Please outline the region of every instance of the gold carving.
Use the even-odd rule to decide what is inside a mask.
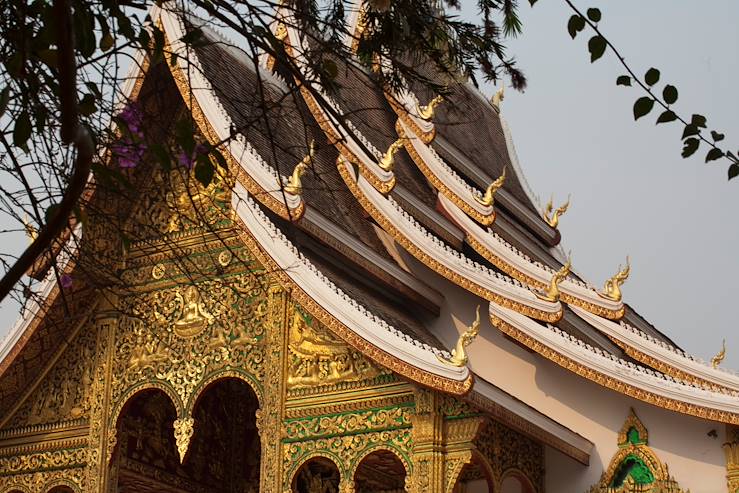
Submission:
[[[504,166],[503,171],[500,177],[493,181],[487,188],[484,195],[481,197],[474,193],[473,194],[474,199],[483,206],[488,207],[493,206],[494,202],[494,195],[504,184],[506,176],[506,171],[507,167]]]
[[[165,265],[160,263],[155,265],[152,269],[151,273],[151,277],[156,280],[159,280],[163,278],[166,271]]]
[[[457,342],[455,349],[452,350],[452,358],[447,359],[437,355],[438,359],[443,362],[460,368],[468,363],[468,357],[464,349],[472,343],[479,333],[480,327],[480,312],[479,314],[480,305],[478,305],[476,311],[476,318],[472,324],[460,336]]]
[[[394,159],[395,154],[404,146],[404,138],[400,138],[391,144],[386,152],[378,163],[379,166],[383,171],[390,172],[393,170],[395,164]]]
[[[722,348],[711,360],[711,364],[714,369],[716,369],[725,358],[726,354],[726,349],[725,338],[722,342]]]
[[[739,428],[727,428],[727,443],[722,444],[725,455],[726,463],[726,475],[728,490],[731,493],[739,492]]]
[[[567,201],[562,205],[553,211],[553,198],[550,198],[550,200],[546,205],[543,214],[544,219],[551,227],[556,229],[558,227],[559,219],[567,210],[570,204],[570,198],[569,195]]]
[[[192,337],[199,334],[209,325],[213,323],[214,317],[206,311],[204,304],[201,300],[201,296],[198,287],[191,285],[184,289],[184,293],[177,292],[177,298],[180,299],[183,307],[179,318],[174,324],[174,332],[181,337]]]
[[[607,299],[614,301],[621,301],[622,295],[620,288],[628,277],[630,273],[630,263],[628,255],[627,257],[625,266],[623,269],[619,265],[619,271],[612,277],[606,281],[602,292],[599,292],[599,295]]]
[[[362,354],[352,350],[344,343],[336,339],[326,332],[313,327],[307,323],[303,315],[296,308],[289,329],[289,336],[288,343],[289,357],[287,381],[288,386],[292,388],[328,385],[341,381],[354,381],[374,378],[380,374],[380,370],[367,360]]]
[[[220,266],[224,267],[228,266],[233,258],[233,253],[229,250],[225,250],[221,252],[220,253],[217,259]]]
[[[540,299],[551,302],[558,302],[560,298],[559,284],[569,275],[571,267],[571,258],[568,256],[567,262],[556,272],[553,275],[546,291],[534,291],[535,295]]]
[[[184,460],[189,448],[190,440],[193,434],[195,421],[191,416],[186,418],[180,418],[175,420],[173,424],[175,440],[181,464]]]
[[[284,186],[285,192],[294,195],[302,195],[302,186],[301,177],[307,169],[312,164],[315,154],[315,144],[313,140],[311,140],[308,153],[295,167],[288,181]]]
[[[416,110],[418,115],[425,121],[430,121],[433,117],[435,112],[435,108],[444,100],[443,96],[437,95],[425,106],[417,106]]]

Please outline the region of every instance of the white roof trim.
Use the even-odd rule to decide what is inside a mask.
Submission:
[[[578,307],[572,306],[573,311],[584,320],[606,335],[622,342],[644,354],[659,360],[679,370],[720,386],[736,391],[739,397],[739,376],[724,369],[711,367],[710,365],[692,358],[668,345],[649,336],[638,329],[623,322],[619,324],[588,312]]]
[[[512,310],[490,303],[489,308],[490,314],[501,319],[540,343],[578,364],[593,370],[629,386],[643,390],[662,397],[687,404],[716,410],[733,415],[739,421],[739,401],[736,397],[685,384],[675,379],[645,367],[621,359],[605,351],[595,348],[552,325],[542,325]]]
[[[477,286],[484,292],[490,292],[545,313],[557,314],[561,311],[561,303],[553,303],[539,299],[534,293],[521,283],[504,275],[495,272],[475,262],[459,252],[450,248],[434,235],[428,231],[390,197],[383,196],[362,176],[357,176],[352,167],[341,157],[339,165],[345,168],[346,173],[356,184],[363,195],[382,216],[419,251],[424,253],[443,266],[462,278]],[[482,292],[480,296],[486,297]]]
[[[532,259],[508,243],[501,237],[490,229],[484,229],[472,220],[443,194],[439,194],[439,199],[442,207],[464,231],[494,255],[513,267],[520,272],[527,276],[545,284],[549,282],[555,270],[548,266]],[[612,311],[618,311],[623,307],[623,303],[605,299],[599,296],[596,290],[582,282],[569,275],[559,286],[562,292]]]
[[[237,182],[232,195],[232,207],[253,237],[262,248],[294,283],[299,286],[318,304],[331,314],[337,320],[368,342],[414,367],[449,380],[464,381],[469,377],[469,369],[465,367],[454,367],[441,362],[437,356],[449,357],[449,353],[435,348],[415,340],[371,313],[359,303],[336,286],[308,261],[266,216],[249,196],[241,184]]]

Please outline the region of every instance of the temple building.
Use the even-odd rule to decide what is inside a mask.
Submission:
[[[198,18],[154,10],[151,16],[164,33],[168,56],[155,62],[140,54],[125,88],[147,141],[171,142],[181,120],[196,122],[195,142],[223,148],[224,159],[207,187],[194,178],[193,156],[167,167],[153,164],[151,153],[125,154],[137,197],[123,208],[114,195],[91,186],[89,218],[78,224],[50,270],[48,258],[40,259],[31,274],[46,278],[0,347],[0,493],[96,492],[351,493],[698,493],[739,492],[739,375],[688,355],[627,303],[629,263],[617,268],[609,280],[584,280],[560,246],[559,221],[566,221],[567,204],[540,206],[526,185],[502,111],[501,92],[488,99],[466,81],[429,74],[448,90],[442,97],[421,86],[399,93],[377,87],[372,75],[346,60],[337,60],[336,91],[324,93],[316,84],[296,92],[280,62],[268,57],[251,58]],[[273,28],[297,67],[307,71],[312,42],[285,17]],[[197,26],[204,38],[186,47],[181,39]]]

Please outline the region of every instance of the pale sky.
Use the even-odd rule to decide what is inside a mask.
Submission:
[[[634,122],[632,104],[641,94],[635,89],[615,86],[616,77],[624,73],[611,53],[591,65],[587,49],[588,33],[582,33],[573,41],[565,29],[570,12],[563,0],[540,0],[533,9],[523,0],[519,1],[524,30],[523,36],[509,43],[509,53],[515,56],[530,80],[524,95],[508,89],[501,110],[509,123],[521,165],[532,190],[545,201],[554,193],[556,203],[572,193],[572,205],[560,224],[565,250],[572,250],[574,267],[590,281],[600,286],[630,254],[632,262],[631,276],[623,287],[624,299],[648,320],[692,354],[708,360],[720,349],[722,338],[727,338],[727,357],[722,365],[739,370],[739,340],[734,303],[739,304],[739,222],[730,215],[739,210],[739,179],[726,181],[726,162],[704,164],[705,150],[686,160],[680,157],[682,129],[675,125],[654,125],[658,112]],[[680,95],[675,108],[683,114],[701,113],[707,117],[709,127],[723,132],[735,153],[739,147],[739,58],[738,1],[690,2],[686,0],[623,0],[617,1],[573,1],[583,11],[592,6],[602,9],[601,28],[639,75],[653,66],[661,70],[661,81],[676,85]]]
[[[588,32],[571,41],[565,26],[571,13],[562,0],[541,0],[531,9],[527,0],[519,0],[525,34],[509,43],[509,53],[516,57],[530,80],[524,95],[508,89],[501,109],[511,128],[519,159],[529,184],[544,201],[553,193],[557,203],[572,193],[572,205],[560,224],[565,250],[571,250],[576,270],[598,286],[630,255],[632,263],[631,277],[623,287],[625,301],[689,352],[707,360],[720,349],[722,338],[726,338],[728,354],[723,366],[739,369],[739,337],[732,312],[737,298],[739,227],[729,214],[739,209],[739,180],[726,182],[726,163],[704,165],[705,150],[686,161],[680,157],[681,129],[676,125],[654,126],[657,112],[635,123],[632,114],[633,101],[642,95],[635,89],[615,86],[616,77],[624,73],[610,52],[592,65],[587,50]],[[685,0],[574,1],[583,10],[596,5],[603,11],[602,29],[639,74],[654,66],[661,70],[663,80],[679,88],[678,113],[701,113],[708,118],[709,128],[723,132],[735,151],[739,148],[739,96],[735,93],[739,76],[739,29],[739,1],[690,2]],[[7,302],[0,309],[0,339],[5,335],[17,316],[17,307]],[[466,15],[474,15],[473,1],[463,0]]]

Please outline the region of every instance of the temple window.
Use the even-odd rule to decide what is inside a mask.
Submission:
[[[339,489],[340,475],[339,469],[334,462],[329,459],[322,457],[315,457],[303,463],[294,475],[291,488],[293,493],[338,493]]]
[[[355,493],[401,493],[405,491],[406,470],[400,459],[392,452],[385,450],[378,450],[367,455],[359,464],[354,475],[355,487]]]

